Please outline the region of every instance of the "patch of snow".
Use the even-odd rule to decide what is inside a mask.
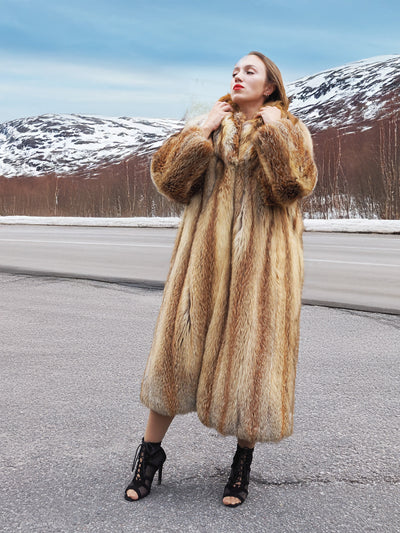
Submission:
[[[0,216],[0,225],[40,225],[63,226],[88,226],[111,227],[178,227],[180,221],[180,217],[135,217],[129,218],[123,217],[119,218],[95,217],[51,217],[29,216]]]
[[[0,216],[0,225],[41,225],[64,226],[88,226],[111,227],[152,227],[177,228],[181,220],[181,217],[148,217],[114,218],[76,217],[46,217],[24,216]],[[400,220],[390,220],[362,219],[304,219],[304,231],[333,232],[370,233],[383,233],[400,234]]]
[[[383,233],[400,234],[400,220],[355,219],[305,219],[304,222],[305,231],[334,232],[368,233]]]

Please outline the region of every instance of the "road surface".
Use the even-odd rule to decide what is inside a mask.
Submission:
[[[134,282],[148,286],[162,286],[167,275],[176,229],[164,228],[128,228],[29,226],[0,226],[0,271],[9,272],[50,274],[107,281]],[[305,278],[302,302],[353,308],[363,310],[400,313],[400,235],[333,233],[304,232]]]

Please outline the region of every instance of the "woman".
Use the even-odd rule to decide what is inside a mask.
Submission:
[[[141,400],[150,410],[146,430],[134,462],[135,476],[125,492],[125,499],[132,501],[149,495],[154,474],[158,471],[160,483],[165,455],[161,442],[174,416],[196,410],[202,423],[224,435],[235,435],[238,441],[229,479],[223,493],[223,504],[234,507],[246,500],[253,450],[256,442],[277,441],[292,434],[295,378],[298,350],[303,268],[302,221],[299,200],[312,192],[317,180],[310,134],[304,124],[288,112],[289,103],[279,70],[274,63],[259,52],[250,52],[234,66],[230,93],[219,100],[207,115],[187,124],[181,132],[170,137],[152,158],[151,178],[162,195],[186,205],[177,235],[151,349],[141,387]]]

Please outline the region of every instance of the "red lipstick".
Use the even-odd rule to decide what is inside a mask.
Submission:
[[[233,90],[238,90],[244,88],[243,86],[239,84],[235,84],[233,88]]]

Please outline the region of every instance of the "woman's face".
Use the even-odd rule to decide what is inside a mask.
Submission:
[[[231,100],[239,105],[245,103],[260,103],[261,106],[264,101],[266,96],[273,91],[273,86],[267,82],[267,75],[265,63],[257,56],[253,55],[247,55],[238,61],[234,68],[230,88]]]

